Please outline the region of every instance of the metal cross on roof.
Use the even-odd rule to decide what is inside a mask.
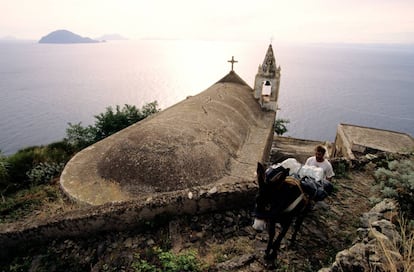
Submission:
[[[233,55],[231,60],[229,60],[227,61],[231,63],[231,71],[233,71],[233,67],[234,63],[237,63],[239,61],[234,60],[234,56]]]

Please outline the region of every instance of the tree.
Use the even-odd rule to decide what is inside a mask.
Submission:
[[[67,137],[63,140],[66,142],[71,146],[73,147],[75,151],[78,151],[90,145],[95,142],[96,135],[96,131],[95,130],[92,126],[84,127],[80,124],[82,123],[80,122],[76,124],[68,123],[69,127],[66,129],[66,133]]]
[[[143,106],[141,112],[141,119],[143,119],[151,115],[160,111],[159,107],[158,109],[158,105],[157,101],[153,101],[153,102],[148,103]]]
[[[107,108],[105,112],[94,117],[98,120],[95,123],[95,127],[96,135],[95,140],[98,141],[107,137],[155,113],[161,110],[157,108],[158,104],[157,101],[153,101],[144,105],[141,110],[137,109],[136,106],[129,105],[125,104],[122,110],[119,105],[116,106],[115,111],[110,107]]]
[[[118,104],[114,109],[111,107],[107,107],[105,112],[95,116],[96,120],[94,126],[83,127],[81,123],[75,124],[69,123],[69,127],[66,131],[67,136],[64,140],[74,147],[75,151],[78,151],[119,131],[159,111],[157,100],[144,105],[141,110],[134,106],[125,104],[122,109]]]
[[[290,120],[286,119],[276,119],[274,125],[274,132],[278,135],[282,135],[288,131],[287,126],[288,123],[290,123]]]

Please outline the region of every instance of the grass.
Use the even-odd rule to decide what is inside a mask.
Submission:
[[[33,211],[49,202],[56,201],[59,197],[60,193],[56,186],[46,185],[41,185],[20,191],[13,195],[9,197],[3,199],[0,204],[0,223],[4,223],[13,222],[21,219],[33,213]]]
[[[38,219],[46,218],[52,215],[56,211],[60,212],[70,206],[68,203],[65,203],[65,199],[55,179],[54,183],[33,186],[27,189],[21,190],[15,193],[2,198],[0,201],[0,224],[13,223],[24,220],[34,216]]]
[[[380,248],[383,259],[381,264],[383,271],[397,272],[401,271],[414,272],[414,229],[407,222],[407,220],[401,217],[399,221],[399,226],[401,239],[395,239],[391,241],[384,235],[380,233],[374,229],[371,229],[372,233],[376,239],[379,248]],[[374,269],[373,271],[378,271]]]
[[[230,239],[225,241],[225,243],[219,244],[212,246],[210,251],[212,255],[212,258],[207,257],[206,259],[211,259],[211,263],[220,263],[231,259],[234,257],[240,256],[247,253],[255,253],[256,249],[252,245],[250,240],[246,237],[242,237],[239,239]]]

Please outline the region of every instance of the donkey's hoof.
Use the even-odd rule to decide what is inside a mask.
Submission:
[[[274,260],[267,260],[265,264],[266,271],[267,270],[274,270],[276,269],[276,265]]]
[[[271,254],[266,253],[263,258],[264,258],[265,261],[269,261],[274,260],[274,256]]]

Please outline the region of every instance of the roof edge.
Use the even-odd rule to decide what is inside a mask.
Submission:
[[[356,127],[360,128],[373,130],[380,131],[389,132],[393,133],[407,136],[413,140],[414,142],[414,137],[409,134],[410,133],[397,131],[386,129],[378,128],[374,127],[370,127],[361,125],[350,124],[346,123],[339,123],[338,126],[347,126]]]
[[[218,81],[215,83],[235,83],[237,84],[249,86],[243,79],[232,70],[228,74]]]

